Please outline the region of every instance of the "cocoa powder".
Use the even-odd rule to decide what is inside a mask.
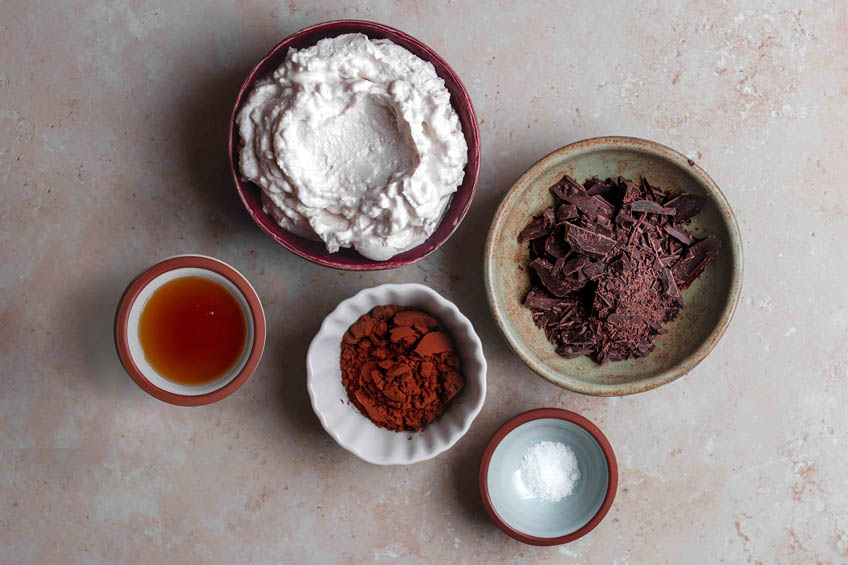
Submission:
[[[464,385],[460,361],[449,335],[436,318],[426,313],[396,305],[385,305],[376,307],[358,319],[344,334],[341,345],[341,360],[342,382],[352,403],[376,425],[395,431],[418,431],[444,413],[448,405]]]

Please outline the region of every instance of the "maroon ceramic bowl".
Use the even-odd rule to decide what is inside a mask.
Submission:
[[[232,177],[240,197],[252,218],[267,235],[292,252],[315,263],[334,268],[348,270],[377,270],[394,268],[410,264],[423,258],[441,246],[454,232],[466,214],[475,193],[479,173],[480,157],[479,129],[470,97],[455,72],[437,53],[420,41],[401,31],[375,22],[355,20],[339,20],[318,24],[299,31],[281,41],[252,69],[241,87],[231,116],[229,134],[229,158]],[[301,48],[312,46],[320,40],[348,33],[361,33],[373,38],[388,39],[434,65],[436,73],[442,78],[451,95],[451,100],[460,120],[468,148],[468,159],[463,182],[458,188],[438,228],[423,244],[383,261],[373,261],[346,247],[335,253],[329,253],[323,242],[306,238],[287,232],[262,210],[259,187],[251,182],[243,180],[238,169],[238,153],[241,143],[235,121],[237,114],[256,81],[266,76],[282,64],[290,47]]]

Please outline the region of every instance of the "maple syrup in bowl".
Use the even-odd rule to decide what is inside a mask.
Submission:
[[[120,359],[132,378],[145,390],[161,400],[180,405],[199,405],[217,401],[233,392],[246,381],[258,365],[265,342],[265,319],[258,296],[247,280],[231,266],[209,257],[191,255],[171,258],[150,268],[132,282],[122,298],[116,319],[116,343]]]
[[[170,281],[155,290],[141,311],[138,332],[145,358],[158,373],[169,380],[186,385],[203,385],[221,378],[230,372],[242,356],[246,342],[246,321],[242,306],[230,290],[218,282],[202,276],[185,276]]]

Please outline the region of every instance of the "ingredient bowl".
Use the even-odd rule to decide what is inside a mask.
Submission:
[[[366,461],[377,464],[409,464],[432,458],[453,446],[466,432],[482,407],[486,392],[486,365],[481,342],[470,322],[455,305],[428,287],[420,284],[387,284],[366,289],[343,301],[327,317],[310,345],[307,355],[307,387],[313,408],[325,430],[344,448]],[[394,432],[377,426],[364,416],[350,403],[342,382],[340,359],[342,337],[353,323],[376,306],[390,304],[414,307],[439,319],[450,334],[461,360],[465,384],[444,413],[418,432]]]
[[[556,150],[536,163],[512,186],[498,209],[489,232],[484,261],[486,291],[491,309],[501,331],[512,348],[533,371],[554,384],[580,393],[605,396],[630,394],[648,390],[669,382],[687,373],[706,357],[722,336],[734,313],[741,291],[743,263],[741,240],[735,218],[725,197],[712,179],[694,162],[672,149],[647,140],[623,137],[605,137],[581,141]],[[518,233],[535,217],[554,202],[548,188],[565,173],[580,181],[596,175],[601,178],[623,176],[637,181],[644,176],[653,184],[673,193],[687,192],[707,198],[705,206],[688,227],[696,236],[707,232],[715,235],[724,243],[720,253],[699,278],[682,293],[684,306],[675,321],[664,324],[665,334],[657,337],[655,350],[645,357],[601,365],[584,356],[570,359],[558,355],[542,330],[535,326],[530,311],[523,302],[531,286],[528,245],[518,243]]]
[[[598,525],[610,509],[617,490],[618,470],[614,453],[608,441],[601,431],[587,419],[573,412],[560,409],[547,408],[528,411],[509,420],[495,433],[484,451],[479,470],[479,485],[482,501],[490,517],[505,533],[522,542],[534,545],[556,545],[575,540],[587,534]],[[522,481],[520,469],[523,457],[532,446],[545,441],[562,443],[575,453],[580,474],[571,493],[557,502],[546,501],[532,495]]]
[[[257,293],[245,277],[228,264],[214,258],[200,255],[183,255],[167,259],[151,267],[135,278],[125,291],[118,305],[115,322],[115,339],[118,355],[126,371],[141,388],[157,399],[176,405],[193,406],[209,404],[227,397],[243,385],[253,373],[258,365],[264,349],[266,333],[264,312]],[[163,285],[181,277],[201,277],[220,284],[232,294],[240,306],[246,322],[246,336],[244,348],[239,359],[227,373],[215,381],[197,385],[186,385],[169,380],[158,373],[146,359],[139,335],[139,325],[142,311],[154,292]]]
[[[239,91],[230,121],[229,138],[229,160],[232,177],[240,197],[252,218],[267,235],[292,252],[315,263],[339,269],[352,270],[374,270],[395,268],[413,263],[433,252],[449,238],[459,225],[471,204],[477,185],[480,161],[480,145],[478,125],[470,97],[454,70],[433,50],[420,41],[399,30],[373,22],[354,20],[341,20],[322,23],[301,30],[281,41],[251,70]],[[460,120],[468,149],[467,161],[463,181],[454,194],[437,228],[424,243],[383,261],[370,260],[348,247],[331,254],[322,241],[301,237],[285,230],[263,211],[259,187],[243,178],[239,171],[239,152],[241,145],[236,119],[239,110],[257,82],[280,66],[291,48],[305,48],[313,45],[322,39],[348,33],[362,33],[371,38],[388,39],[420,58],[433,64],[437,75],[443,79],[451,97],[451,102]]]

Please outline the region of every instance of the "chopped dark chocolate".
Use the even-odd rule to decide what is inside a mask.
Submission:
[[[599,363],[646,356],[653,350],[656,335],[665,333],[662,324],[675,318],[683,304],[681,292],[699,276],[721,249],[721,241],[712,234],[697,240],[683,226],[703,208],[705,199],[689,194],[671,195],[642,178],[639,184],[621,177],[602,180],[593,176],[581,185],[567,174],[549,189],[555,199],[554,205],[532,220],[519,234],[519,242],[529,242],[531,250],[530,275],[534,284],[524,301],[535,323],[555,346],[558,354],[570,358],[587,355]]]

